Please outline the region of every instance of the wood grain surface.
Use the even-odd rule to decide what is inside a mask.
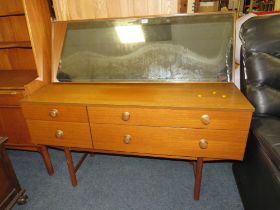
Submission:
[[[0,34],[0,42],[19,41],[30,41],[29,36],[27,28],[26,20],[24,15],[21,15],[17,16],[12,16],[4,17],[0,17],[0,29],[1,27]]]
[[[78,104],[89,105],[100,105],[117,106],[150,107],[165,108],[188,109],[218,110],[221,111],[225,110],[232,111],[246,111],[253,112],[254,108],[242,94],[238,88],[232,83],[198,83],[176,84],[172,84],[91,84],[86,85],[80,84],[52,84],[44,87],[35,93],[23,100],[23,103],[31,102],[42,103]],[[214,90],[216,94],[212,94]]]
[[[50,83],[51,72],[50,74],[51,68],[51,25],[50,14],[49,10],[48,1],[44,0],[22,0],[25,12],[25,14],[31,41],[36,67],[40,80],[46,83]]]
[[[175,14],[179,12],[179,6],[180,2],[177,0],[85,0],[81,1],[71,0],[54,0],[53,2],[57,20],[73,20],[90,19],[107,18],[128,17],[137,16],[158,15]]]
[[[0,16],[6,16],[20,14],[24,14],[24,8],[23,10],[22,0],[0,0]]]
[[[37,78],[37,73],[34,69],[34,71],[26,70],[0,70],[0,90],[3,89],[24,89],[24,86],[31,82],[35,79]]]
[[[2,133],[0,133],[0,136],[8,136],[8,144],[25,145],[31,145],[31,141],[26,122],[23,116],[23,115],[22,111],[20,107],[16,107],[8,106],[6,107],[1,107],[0,110],[0,128],[2,125]]]
[[[0,49],[15,48],[31,48],[31,42],[29,41],[10,41],[8,42],[0,42]]]
[[[249,128],[252,114],[250,112],[218,111],[214,111],[206,110],[208,111],[198,110],[186,110],[164,109],[139,108],[123,107],[88,107],[90,122],[94,124],[113,124],[134,125],[161,126],[190,128],[214,129],[241,130],[248,130]],[[201,120],[202,115],[208,115],[210,119],[210,124],[204,124]],[[129,120],[125,121],[122,118],[122,113],[128,112],[130,116]]]
[[[26,119],[33,120],[42,120],[51,121],[72,122],[88,122],[87,110],[85,106],[81,106],[53,105],[44,105],[44,106],[36,104],[31,104],[27,105],[23,104],[22,108]],[[50,115],[50,111],[54,110],[53,109],[57,110],[58,112],[57,116],[55,117],[51,117]]]
[[[32,120],[28,120],[27,122],[32,140],[33,144],[34,143],[45,145],[62,146],[70,147],[87,148],[92,148],[92,144],[89,124],[87,123],[60,122],[42,121]],[[63,138],[56,138],[55,134],[58,129],[64,132]]]
[[[20,104],[20,100],[23,99],[24,95],[24,91],[22,90],[0,90],[0,107],[13,106],[19,106]]]
[[[211,130],[195,129],[158,127],[136,126],[112,125],[107,125],[95,124],[91,126],[93,138],[93,144],[95,149],[121,151],[156,154],[182,156],[206,157],[211,158],[222,158],[240,160],[243,158],[244,149],[246,144],[246,140],[248,132],[246,131],[220,130]],[[208,149],[201,149],[198,142],[202,139],[206,139],[208,142]],[[131,143],[125,144],[123,140],[125,135],[131,135]]]
[[[56,78],[60,60],[62,50],[64,42],[65,35],[67,28],[67,22],[53,22],[52,25],[52,66],[51,70],[52,74],[52,81],[57,81]]]
[[[1,49],[0,52],[0,61],[1,59],[0,66],[0,71],[3,70],[36,70],[36,67],[33,55],[32,49],[17,48],[13,48],[11,49]]]

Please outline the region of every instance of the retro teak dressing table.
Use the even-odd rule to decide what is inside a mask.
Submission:
[[[58,34],[54,33],[54,42],[61,41],[55,45],[53,61],[53,84],[48,85],[23,100],[23,110],[33,142],[39,145],[55,146],[65,149],[70,176],[74,187],[77,183],[75,174],[84,158],[74,167],[70,150],[116,154],[195,160],[196,164],[194,196],[197,201],[199,197],[203,162],[209,160],[242,160],[244,152],[252,114],[254,109],[234,84],[230,82],[231,78],[233,19],[233,14],[215,14],[211,15],[180,16],[168,17],[77,22],[54,22],[54,29],[60,29]],[[139,33],[139,39],[127,40],[121,35],[123,29]],[[205,30],[215,29],[206,38]]]

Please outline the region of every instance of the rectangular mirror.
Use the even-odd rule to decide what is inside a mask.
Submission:
[[[233,35],[234,13],[213,14],[183,15],[164,17],[136,18],[105,20],[91,20],[79,22],[68,22],[66,31],[59,65],[56,74],[56,82],[72,82],[79,83],[102,82],[213,82],[231,82],[233,57]]]

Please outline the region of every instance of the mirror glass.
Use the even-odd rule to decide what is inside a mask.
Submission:
[[[78,22],[69,22],[67,26],[60,62],[56,76],[57,82],[76,82],[80,83],[97,82],[206,82],[227,82],[231,80],[233,57],[232,49],[233,41],[233,29],[234,15],[230,13],[218,14],[182,15],[167,17],[137,18],[106,20],[93,20]]]

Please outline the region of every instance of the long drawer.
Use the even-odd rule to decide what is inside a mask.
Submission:
[[[82,106],[62,105],[40,104],[23,104],[23,112],[26,119],[33,120],[43,120],[52,121],[71,122],[88,122],[88,119],[86,106]]]
[[[239,130],[248,130],[252,114],[249,112],[219,111],[214,111],[208,110],[204,111],[200,110],[184,110],[162,109],[143,108],[117,107],[88,107],[89,117],[91,124],[113,124],[136,125],[177,127],[188,128],[203,128],[216,129]]]
[[[199,129],[173,128],[159,127],[133,126],[102,124],[92,124],[91,126],[93,138],[93,145],[95,149],[103,150],[142,153],[149,154],[200,157],[233,159],[238,160],[242,159],[246,143],[247,131],[235,131]]]
[[[89,124],[87,123],[60,122],[42,121],[32,120],[28,120],[27,122],[30,132],[33,143],[38,144],[46,145],[61,146],[71,147],[84,148],[92,148],[92,144]]]

